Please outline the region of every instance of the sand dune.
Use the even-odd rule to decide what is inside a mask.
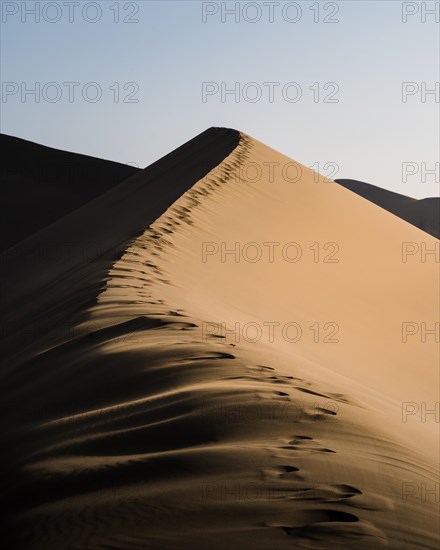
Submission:
[[[435,237],[440,239],[440,197],[432,197],[421,199],[416,199],[386,190],[370,184],[359,181],[348,179],[337,179],[336,182],[396,215],[425,231]]]
[[[0,133],[0,142],[5,159],[0,168],[3,183],[2,238],[0,245],[2,251],[14,245],[54,222],[130,177],[140,172],[139,168],[110,161],[55,149]],[[350,179],[337,179],[336,182],[436,237],[440,237],[440,217],[439,198],[432,197],[418,200],[386,190],[370,184]]]
[[[135,167],[73,153],[58,150],[0,133],[0,142],[3,158],[0,168],[2,187],[2,214],[0,250],[5,250],[66,215],[139,171]]]
[[[1,374],[6,483],[2,498],[10,513],[4,522],[16,547],[37,549],[80,548],[218,549],[351,548],[435,549],[440,541],[438,516],[439,416],[428,412],[439,402],[439,353],[436,336],[428,332],[438,323],[439,295],[435,237],[243,134],[231,130],[211,129],[156,163],[3,254],[2,287],[5,293],[5,319],[2,342],[8,360]],[[83,252],[92,243],[97,247],[92,258]],[[47,252],[54,248],[62,253],[56,262]],[[76,254],[66,252],[72,242],[77,243]]]

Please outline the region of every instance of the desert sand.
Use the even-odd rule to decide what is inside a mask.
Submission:
[[[371,184],[355,180],[347,179],[337,179],[336,182],[365,198],[398,216],[435,237],[440,239],[440,197],[430,197],[422,199],[417,199],[386,190]]]
[[[4,295],[2,345],[6,361],[1,371],[4,491],[1,496],[8,512],[2,519],[13,547],[35,549],[187,549],[390,548],[398,550],[437,549],[440,541],[439,506],[439,353],[438,338],[439,286],[438,241],[434,236],[244,134],[233,130],[210,129],[148,168],[137,173],[2,254],[2,288]]]

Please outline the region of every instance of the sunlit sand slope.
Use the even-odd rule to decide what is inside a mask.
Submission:
[[[422,199],[416,199],[380,188],[370,184],[355,180],[347,179],[337,179],[336,182],[385,209],[400,217],[406,221],[425,231],[436,238],[440,238],[440,197],[430,197]]]

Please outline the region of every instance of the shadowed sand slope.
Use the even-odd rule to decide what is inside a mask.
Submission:
[[[425,231],[436,238],[440,238],[440,198],[436,197],[426,198],[419,200],[383,189],[370,184],[355,180],[347,179],[337,179],[336,182],[372,202],[405,220],[415,226]]]
[[[20,355],[26,352],[28,344],[32,346],[42,338],[51,338],[45,329],[59,322],[64,323],[77,311],[81,311],[85,304],[94,299],[106,280],[109,268],[125,249],[128,242],[141,233],[199,179],[220,163],[238,145],[239,133],[233,130],[212,127],[156,162],[62,219],[9,249],[2,256],[1,282],[3,293],[3,322],[6,328],[3,343],[6,348]],[[38,320],[38,330],[28,331],[23,330],[23,319]]]
[[[2,186],[2,213],[0,250],[4,250],[52,223],[139,171],[134,167],[78,154],[58,150],[0,133],[0,144],[3,156],[0,171]]]
[[[152,170],[123,183],[77,212],[84,225],[78,229],[75,213],[38,235],[31,244],[45,250],[46,243],[95,238],[105,252],[95,259],[66,258],[55,264],[44,257],[44,271],[24,243],[4,257],[9,330],[3,340],[10,359],[2,374],[6,450],[3,459],[8,467],[8,481],[3,496],[10,512],[6,525],[20,548],[44,549],[73,548],[101,549],[348,548],[434,549],[438,547],[438,420],[430,411],[438,400],[438,349],[433,335],[426,332],[438,322],[438,266],[432,254],[421,260],[421,251],[436,248],[438,240],[244,134],[213,128]],[[284,176],[293,163],[301,176],[294,184]],[[37,273],[31,281],[20,275],[20,268]],[[154,207],[149,202],[160,195],[167,198]],[[255,168],[262,170],[262,177],[254,178]],[[19,332],[25,344],[16,346]]]

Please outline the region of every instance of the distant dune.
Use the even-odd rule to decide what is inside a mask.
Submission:
[[[341,185],[405,220],[415,226],[440,239],[440,197],[423,198],[419,200],[386,190],[364,182],[348,179],[338,179],[334,180]]]
[[[376,547],[400,550],[437,549],[440,541],[438,508],[439,432],[435,406],[439,399],[439,347],[430,329],[438,323],[439,300],[438,263],[422,254],[440,244],[433,236],[244,134],[230,129],[211,128],[144,170],[138,172],[3,253],[1,282],[4,298],[1,344],[5,362],[0,372],[4,486],[2,522],[13,548],[40,550],[79,549],[283,549],[296,548],[369,550]],[[285,178],[287,165],[299,175],[294,184]]]
[[[2,186],[1,233],[0,250],[6,249],[50,224],[104,192],[123,180],[138,172],[137,168],[130,166],[51,148],[11,136],[0,134],[0,145],[3,156],[0,171]]]

